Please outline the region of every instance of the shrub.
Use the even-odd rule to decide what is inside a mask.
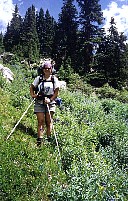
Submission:
[[[112,98],[112,99],[117,97],[118,93],[119,94],[118,90],[115,89],[111,87],[107,84],[104,85],[104,86],[98,89],[96,89],[96,92],[99,98]]]

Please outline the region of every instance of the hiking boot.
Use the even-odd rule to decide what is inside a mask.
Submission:
[[[51,142],[51,136],[48,136],[47,139],[48,142]]]
[[[41,146],[42,142],[42,138],[37,138],[37,146]]]

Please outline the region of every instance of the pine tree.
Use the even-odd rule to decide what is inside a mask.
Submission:
[[[83,74],[90,72],[91,64],[92,64],[93,52],[93,45],[97,42],[95,41],[99,40],[98,38],[102,36],[102,30],[100,27],[101,23],[102,25],[103,18],[103,14],[101,11],[101,5],[99,4],[99,0],[77,0],[78,4],[78,5],[80,8],[79,22],[80,24],[79,43],[79,58],[78,62],[80,67],[81,65],[81,73]]]
[[[36,22],[35,7],[32,5],[27,11],[24,19],[22,31],[21,36],[21,41],[23,54],[24,58],[27,58],[29,63],[34,62],[36,62],[39,57],[39,41],[37,32],[36,27]]]
[[[125,44],[126,40],[126,36],[122,33],[119,34],[116,27],[116,22],[115,24],[114,18],[111,18],[110,27],[108,31],[110,33],[103,38],[102,42],[97,50],[96,58],[97,66],[96,70],[105,76],[105,78],[110,85],[116,88],[124,82],[125,82],[127,74],[126,76],[126,72],[127,63],[126,46]]]
[[[44,38],[43,49],[43,53],[44,57],[51,57],[52,55],[52,50],[53,44],[55,33],[55,26],[56,22],[54,18],[50,16],[49,12],[47,9],[45,15],[44,31]]]
[[[44,10],[41,8],[39,12],[38,14],[37,12],[36,19],[36,27],[38,35],[40,47],[40,56],[42,57],[44,53],[44,45],[45,31],[45,23]]]
[[[71,60],[71,63],[74,69],[75,67],[76,57],[77,39],[77,32],[78,28],[77,19],[77,11],[75,5],[73,5],[74,0],[63,0],[63,6],[59,15],[59,18],[56,33],[55,40],[57,49],[56,50],[57,63],[61,66],[61,63],[65,60],[67,60],[70,56]]]
[[[3,40],[3,35],[1,31],[0,36],[0,54],[3,53],[4,49]]]
[[[9,25],[8,23],[7,30],[7,31],[4,36],[4,41],[5,51],[16,53],[17,53],[17,48],[20,42],[20,34],[22,23],[22,19],[20,15],[19,14],[18,6],[16,4],[12,19],[10,23]]]

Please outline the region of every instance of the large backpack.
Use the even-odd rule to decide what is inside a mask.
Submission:
[[[51,95],[45,95],[44,92],[44,83],[47,82],[52,82],[53,86],[53,91],[54,89],[54,75],[51,76],[51,80],[46,81],[48,80],[44,80],[44,78],[43,74],[40,74],[38,86],[35,88],[35,92],[37,95],[37,92],[39,96],[36,98],[39,100],[43,100],[45,97],[50,98],[53,96]]]
[[[41,66],[37,68],[37,72],[38,76],[40,76],[39,80],[39,84],[38,85],[39,85],[42,81],[42,90],[44,87],[43,88],[44,82],[52,82],[53,84],[53,90],[54,88],[54,79],[56,72],[55,67],[54,69],[54,64],[52,67],[52,75],[51,80],[47,81],[43,79],[42,68],[42,66]],[[43,89],[41,94],[40,93],[38,87],[37,85],[37,87],[35,88],[35,92],[38,93],[39,93],[39,95],[42,95],[37,98],[38,100],[42,100],[46,97],[51,98],[52,95],[49,96],[45,96],[43,93]],[[54,100],[56,101],[56,105],[61,106],[62,102],[62,99],[59,97],[58,97]]]
[[[39,93],[37,94],[41,95],[36,98],[39,100],[43,100],[46,98],[44,97],[50,98],[53,96],[51,95],[45,95],[44,92],[44,82],[52,82],[53,84],[53,90],[54,88],[54,80],[55,76],[53,75],[51,76],[51,80],[46,81],[46,80],[43,79],[43,75],[41,74],[39,78],[39,82],[38,85],[40,84],[42,84],[42,91],[39,91],[39,90],[38,86],[35,88],[35,93]],[[57,106],[61,106],[62,102],[62,99],[59,97],[58,96],[55,100]]]

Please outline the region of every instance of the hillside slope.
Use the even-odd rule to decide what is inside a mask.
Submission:
[[[30,72],[25,71],[21,69],[13,67],[13,71],[17,76],[12,84],[6,84],[0,76],[0,141],[1,151],[0,155],[1,160],[0,171],[1,178],[0,182],[1,184],[0,201],[20,201],[24,200],[29,201],[62,201],[80,201],[119,200],[124,201],[128,200],[127,189],[128,189],[127,174],[127,153],[128,131],[128,126],[127,122],[128,116],[128,104],[122,103],[118,101],[110,99],[99,99],[96,97],[86,96],[79,92],[61,91],[60,95],[62,99],[62,106],[58,108],[54,118],[54,127],[59,146],[56,146],[54,132],[53,135],[53,143],[47,144],[44,136],[44,145],[40,148],[36,148],[36,130],[37,124],[35,115],[33,113],[33,105],[28,111],[8,140],[7,137],[31,102],[32,101],[29,94],[29,86],[32,80]],[[61,154],[59,157],[58,147]]]

